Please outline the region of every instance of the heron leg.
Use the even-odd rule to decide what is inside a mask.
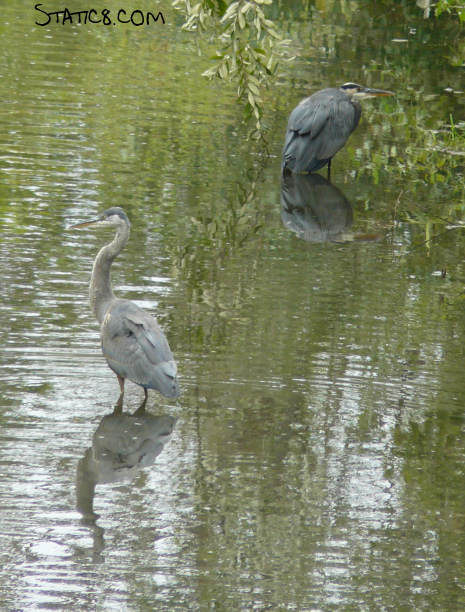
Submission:
[[[121,395],[122,394],[124,393],[124,386],[125,380],[124,378],[117,374],[118,383],[119,383]]]
[[[328,181],[330,181],[331,169],[331,157],[328,162],[328,168],[327,177]]]

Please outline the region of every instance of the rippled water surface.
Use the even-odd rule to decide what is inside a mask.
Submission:
[[[464,234],[448,232],[434,245],[424,246],[418,219],[396,216],[402,197],[420,202],[425,210],[452,195],[427,185],[409,193],[409,179],[390,178],[389,168],[359,173],[361,160],[375,164],[379,150],[396,145],[391,129],[396,105],[415,106],[433,123],[464,112],[463,97],[443,93],[450,80],[463,89],[465,76],[446,64],[448,37],[431,37],[419,11],[410,26],[413,43],[401,48],[407,18],[391,19],[375,7],[363,50],[359,41],[364,25],[340,2],[316,3],[314,40],[304,51],[299,41],[311,21],[299,8],[274,3],[274,17],[292,39],[296,56],[267,93],[267,147],[246,138],[248,130],[234,87],[201,78],[213,54],[198,54],[196,37],[181,30],[182,16],[160,1],[167,24],[148,27],[37,26],[32,4],[22,1],[3,9],[0,138],[1,400],[0,417],[0,608],[9,610],[465,610],[465,472],[463,266]],[[145,412],[139,409],[143,390],[128,382],[123,406],[117,406],[118,382],[100,354],[98,327],[88,306],[88,285],[93,258],[112,230],[68,228],[115,204],[124,207],[133,224],[129,243],[113,266],[114,289],[156,315],[167,336],[179,366],[182,396],[170,401],[151,390]],[[288,112],[309,90],[351,79],[398,91],[398,102],[369,102],[360,127],[333,163],[331,185],[324,176],[280,179],[280,154]],[[396,82],[388,67],[402,64],[410,76],[407,83]],[[422,88],[431,102],[414,101],[412,90]]]

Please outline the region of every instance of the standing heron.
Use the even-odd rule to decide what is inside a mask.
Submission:
[[[177,378],[177,367],[167,340],[164,334],[154,318],[129,300],[118,298],[114,295],[111,284],[111,265],[127,243],[130,231],[130,222],[124,210],[118,207],[113,207],[103,212],[97,219],[73,225],[69,228],[82,228],[97,225],[111,226],[117,231],[113,240],[99,251],[94,262],[90,284],[90,305],[100,325],[102,352],[110,367],[117,376],[122,397],[126,378],[143,387],[145,400],[147,399],[147,389],[156,389],[166,397],[176,397],[180,394]]]
[[[283,170],[287,169],[295,173],[312,173],[322,168],[328,163],[328,180],[330,177],[331,159],[343,147],[350,135],[358,125],[361,115],[361,107],[360,100],[371,97],[395,95],[394,93],[386,90],[368,88],[354,83],[347,83],[338,88],[328,88],[317,92],[301,101],[290,115],[286,132],[282,166]]]

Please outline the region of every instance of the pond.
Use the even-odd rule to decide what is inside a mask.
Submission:
[[[268,13],[289,42],[291,61],[283,62],[278,75],[263,92],[265,140],[251,139],[236,85],[200,76],[211,65],[217,40],[182,30],[184,16],[167,2],[120,3],[126,14],[162,11],[164,19],[146,26],[56,23],[40,26],[33,5],[23,0],[3,8],[0,136],[1,284],[0,323],[2,346],[0,425],[0,599],[4,610],[465,610],[465,523],[464,234],[460,225],[465,203],[462,157],[440,157],[443,138],[462,130],[465,111],[462,30],[452,15],[428,20],[412,2],[274,2]],[[88,284],[95,254],[114,234],[106,229],[70,230],[110,206],[123,206],[133,224],[128,244],[113,265],[113,289],[158,317],[178,363],[181,397],[172,401],[151,390],[144,412],[142,389],[128,381],[123,404],[118,406],[119,384],[101,354],[98,325],[88,305]],[[350,81],[396,91],[396,97],[366,101],[360,125],[333,161],[330,183],[325,173],[281,179],[281,153],[288,113],[309,92]],[[56,3],[44,3],[43,10],[64,10]]]

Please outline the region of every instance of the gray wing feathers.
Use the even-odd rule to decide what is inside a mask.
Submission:
[[[124,325],[133,333],[144,352],[148,360],[155,365],[163,361],[173,360],[173,357],[169,345],[161,329],[153,318],[146,314],[143,310],[127,313],[124,319]]]
[[[317,100],[312,100],[309,97],[300,103],[292,112],[289,118],[288,125],[288,129],[300,135],[308,134],[312,138],[316,138],[326,123],[329,117],[329,109],[327,105],[323,105]]]

